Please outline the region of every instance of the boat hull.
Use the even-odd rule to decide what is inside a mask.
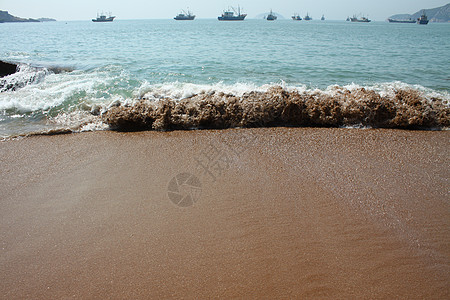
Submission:
[[[243,21],[245,19],[246,15],[242,15],[240,16],[231,17],[227,17],[219,16],[218,19],[220,21]]]
[[[416,21],[414,20],[401,20],[389,19],[387,20],[391,23],[416,23]]]
[[[100,19],[92,19],[93,22],[111,22],[113,21],[115,17],[108,17],[110,18]]]
[[[194,20],[195,18],[195,16],[191,16],[193,17],[174,17],[175,20]]]
[[[365,19],[356,19],[352,18],[351,21],[352,22],[358,22],[367,23],[371,22],[371,20]]]

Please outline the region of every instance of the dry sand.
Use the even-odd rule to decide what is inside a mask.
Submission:
[[[319,298],[423,298],[448,299],[450,295],[450,221],[449,190],[450,132],[346,129],[262,128],[250,129],[127,133],[105,132],[33,137],[1,142],[0,205],[0,298],[56,299],[67,298]],[[183,185],[179,191],[184,203],[191,206],[181,207],[170,200],[176,201],[172,179],[182,173],[192,174],[192,185],[202,184],[200,189]]]

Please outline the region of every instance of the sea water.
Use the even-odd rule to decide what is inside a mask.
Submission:
[[[342,21],[304,21],[278,20],[274,22],[251,19],[240,22],[222,22],[212,19],[200,19],[192,21],[158,20],[118,20],[108,23],[95,23],[88,21],[33,23],[0,23],[0,60],[21,64],[19,73],[0,79],[0,136],[9,136],[60,128],[75,128],[79,130],[98,130],[109,128],[98,116],[112,105],[131,103],[139,99],[182,99],[204,92],[220,92],[239,95],[253,91],[265,91],[274,86],[303,91],[326,91],[335,86],[351,88],[362,87],[382,92],[400,88],[411,88],[431,97],[438,97],[448,103],[450,87],[450,25],[434,23],[423,26],[415,24],[391,24],[386,22],[354,23]]]

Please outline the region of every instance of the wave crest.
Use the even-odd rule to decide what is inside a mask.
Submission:
[[[167,97],[151,101],[144,98],[133,104],[112,106],[102,115],[103,121],[113,129],[121,131],[153,130],[204,129],[218,129],[238,127],[300,126],[334,127],[357,126],[380,128],[425,129],[450,127],[450,111],[447,97],[426,95],[421,91],[410,88],[394,88],[387,93],[361,87],[346,87],[334,86],[325,91],[288,89],[280,86],[273,86],[264,91],[256,90],[237,95],[213,91],[202,92],[180,100]]]
[[[45,76],[49,73],[48,69],[44,68],[35,68],[28,65],[18,65],[18,71],[10,75],[0,78],[0,92],[10,91],[14,91],[25,86],[29,84],[33,84],[41,82]]]

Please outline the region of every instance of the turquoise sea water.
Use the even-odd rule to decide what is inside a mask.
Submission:
[[[291,88],[324,90],[333,85],[354,85],[380,89],[395,86],[408,86],[447,98],[450,90],[450,24],[431,23],[425,27],[414,24],[391,24],[386,22],[356,23],[341,21],[304,21],[280,20],[273,22],[249,19],[242,22],[223,22],[199,19],[192,21],[158,20],[117,20],[111,23],[94,23],[90,21],[35,23],[0,23],[0,60],[24,64],[20,73],[4,80],[19,84],[15,90],[5,90],[0,93],[0,135],[5,136],[88,122],[89,112],[95,105],[106,106],[115,101],[132,101],[150,93],[153,98],[164,97],[183,98],[204,90],[218,90],[236,93],[264,89],[271,85],[280,84]],[[90,129],[105,128],[100,123]]]

